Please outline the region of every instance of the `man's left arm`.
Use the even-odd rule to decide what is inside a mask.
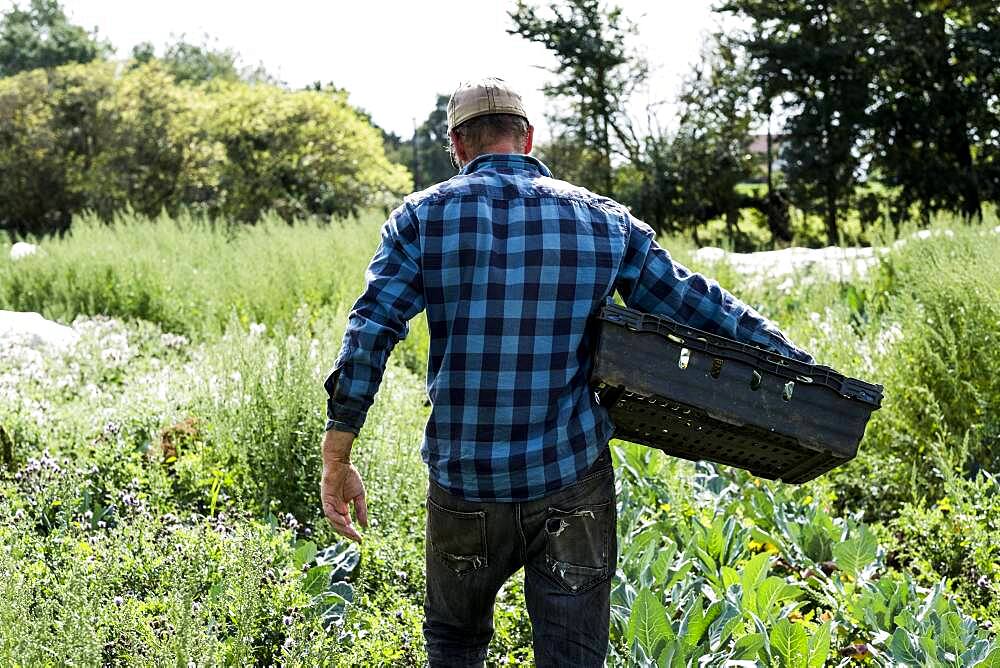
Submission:
[[[323,480],[321,484],[324,511],[336,531],[359,542],[360,536],[351,524],[346,504],[353,501],[360,524],[367,524],[364,490],[359,474],[350,462],[350,453],[354,438],[362,427],[382,379],[389,354],[398,341],[408,334],[407,322],[424,308],[423,288],[421,276],[419,233],[415,216],[407,203],[393,212],[382,228],[381,241],[366,272],[366,288],[351,310],[340,353],[324,385],[328,395],[326,432],[323,442]]]
[[[722,288],[717,282],[698,273],[692,272],[672,259],[667,251],[656,243],[654,231],[643,223],[627,215],[626,220],[629,236],[617,287],[627,306],[653,314],[664,315],[684,324],[776,352],[782,355],[808,363],[815,363],[812,356],[792,343],[775,324]]]

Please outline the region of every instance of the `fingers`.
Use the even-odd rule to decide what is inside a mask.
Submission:
[[[364,491],[353,499],[356,514],[358,522],[362,527],[367,528],[368,526],[368,511]]]
[[[330,504],[324,502],[324,512],[333,529],[339,534],[349,539],[359,543],[362,541],[362,537],[353,526],[349,514],[337,512]]]
[[[354,527],[349,524],[340,523],[332,518],[328,518],[335,531],[339,534],[351,540],[360,544],[362,541],[362,537],[358,531]]]
[[[357,520],[361,527],[368,527],[368,512],[363,485],[354,467],[347,467],[346,471],[342,468],[331,473],[325,469],[321,483],[321,498],[324,513],[334,530],[339,534],[360,543],[363,538],[352,523],[349,503],[353,503]]]
[[[360,533],[353,527],[346,503],[329,496],[323,494],[322,498],[324,514],[335,531],[339,534],[353,541],[360,543],[362,540]]]

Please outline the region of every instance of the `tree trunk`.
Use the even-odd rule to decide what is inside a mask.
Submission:
[[[736,244],[736,236],[738,217],[738,208],[730,206],[726,212],[726,222],[727,234],[730,242],[735,250]]]
[[[790,219],[787,201],[776,191],[768,194],[765,201],[765,211],[767,218],[768,226],[774,240],[785,242],[790,242],[792,238],[790,226]]]
[[[838,240],[837,217],[838,210],[836,200],[836,190],[834,184],[828,182],[826,190],[825,220],[828,242],[831,245],[836,245]]]

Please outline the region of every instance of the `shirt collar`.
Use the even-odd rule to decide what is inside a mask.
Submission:
[[[459,174],[468,174],[472,172],[490,167],[505,167],[509,169],[537,172],[546,177],[552,177],[552,173],[541,161],[534,157],[526,154],[487,153],[477,156],[460,170]]]

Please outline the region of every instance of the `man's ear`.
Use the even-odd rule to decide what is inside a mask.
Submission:
[[[523,154],[528,154],[531,152],[533,145],[533,133],[534,129],[532,125],[528,125]]]
[[[454,148],[455,156],[461,164],[467,163],[469,159],[466,147],[462,138],[458,133],[452,130],[449,134],[451,142]]]

